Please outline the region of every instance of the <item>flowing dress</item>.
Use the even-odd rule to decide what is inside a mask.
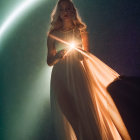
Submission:
[[[53,66],[51,78],[51,87],[50,96],[52,115],[54,123],[55,130],[58,140],[129,140],[131,139],[120,115],[113,101],[106,88],[112,81],[119,77],[119,74],[112,69],[95,56],[88,52],[86,57],[83,53],[82,55],[84,57],[80,60],[78,51],[74,50],[74,49],[68,53],[63,60],[61,60]],[[79,44],[82,42],[80,32],[76,29],[64,32],[62,31],[54,31],[53,35],[59,38],[68,42],[75,41]],[[65,44],[55,39],[55,48],[57,52],[67,47]],[[72,126],[78,126],[78,139],[75,132],[76,129]]]

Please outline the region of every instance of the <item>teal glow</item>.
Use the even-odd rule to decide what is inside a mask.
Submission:
[[[32,140],[43,139],[44,133],[48,139],[52,139],[49,137],[52,137],[50,133],[52,129],[50,107],[50,79],[52,67],[48,67],[46,63],[46,39],[44,36],[46,32],[45,30],[47,25],[49,21],[49,13],[53,6],[54,2],[47,0],[16,0],[9,6],[7,6],[7,10],[3,10],[3,13],[7,12],[7,16],[3,14],[3,20],[0,26],[0,46],[1,52],[0,50],[1,62],[0,78],[2,76],[3,83],[2,92],[3,110],[1,119],[3,124],[1,125],[2,131],[1,130],[0,140],[1,140],[3,136],[6,140]],[[40,25],[40,21],[43,21],[40,28],[36,28]],[[36,19],[39,17],[38,21]],[[37,21],[34,23],[35,19]],[[27,32],[31,30],[31,32]]]
[[[30,140],[33,140],[36,136],[37,138],[38,131],[40,130],[41,124],[44,121],[42,120],[46,120],[46,117],[49,117],[50,113],[50,91],[49,93],[50,87],[50,82],[52,67],[45,66],[43,67],[42,67],[32,82],[30,80],[30,85],[24,90],[23,88],[23,92],[21,89],[21,93],[22,99],[18,106],[11,106],[12,114],[11,116],[10,114],[7,116],[10,116],[8,120],[5,123],[5,125],[8,129],[8,135],[5,135],[6,140],[26,140],[30,138]],[[50,128],[49,129],[50,124],[49,120],[48,120],[45,125],[47,126],[47,132],[45,133],[48,133]],[[25,98],[24,96],[23,98],[23,94],[26,94]]]
[[[38,0],[26,0],[18,6],[16,7],[18,8],[14,8],[16,9],[12,12],[11,16],[10,14],[6,21],[4,21],[4,22],[0,28],[0,38],[1,38],[3,34],[10,25],[14,22],[17,17],[21,16],[21,15],[23,12],[24,11],[33,5],[34,2],[34,4],[41,1]]]

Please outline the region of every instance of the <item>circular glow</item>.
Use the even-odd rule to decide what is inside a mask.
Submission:
[[[73,41],[70,45],[71,49],[75,48],[75,43]]]
[[[21,5],[17,7],[7,19],[2,25],[0,28],[0,38],[4,32],[8,27],[16,18],[17,17],[21,14],[21,12],[25,11],[25,9],[27,9],[30,5],[36,1],[37,2],[39,1],[37,0],[25,0],[24,2],[20,4]]]

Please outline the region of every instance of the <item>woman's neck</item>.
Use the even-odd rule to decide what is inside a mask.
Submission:
[[[65,20],[64,19],[63,24],[62,30],[66,31],[71,29],[75,26],[74,25],[72,20]]]

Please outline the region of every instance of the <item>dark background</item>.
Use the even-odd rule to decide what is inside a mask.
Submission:
[[[49,95],[49,85],[51,70],[46,63],[47,50],[46,41],[46,33],[49,27],[51,11],[55,5],[56,1],[52,0],[41,0],[38,3],[33,5],[25,11],[9,26],[0,39],[0,107],[0,140],[55,140],[55,135],[51,123]],[[88,28],[90,43],[90,48],[91,52],[116,71],[121,75],[124,75],[128,77],[140,77],[140,71],[140,17],[139,11],[140,7],[140,1],[120,0],[113,1],[111,0],[73,0],[83,21],[87,24]],[[14,0],[10,1],[6,0],[2,0],[0,3],[0,25],[2,25],[7,18],[12,12],[21,2],[20,0]],[[125,110],[121,111],[122,112],[127,110],[127,116],[132,119],[136,118],[131,114],[133,113],[137,116],[137,109],[134,108],[139,104],[133,105],[135,102],[139,102],[138,97],[139,92],[135,92],[132,87],[130,91],[123,90],[122,94],[126,94],[126,92],[130,92],[129,97],[134,101],[130,103],[134,106],[129,113],[129,106],[124,106]],[[124,104],[117,103],[120,109]],[[119,101],[114,95],[115,102]],[[121,97],[122,95],[115,93]],[[128,127],[131,127],[128,122]],[[125,85],[126,90],[128,86]],[[132,120],[133,127],[135,127]],[[123,119],[127,121],[127,118]]]

